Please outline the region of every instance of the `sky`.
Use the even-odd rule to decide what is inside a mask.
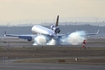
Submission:
[[[105,18],[105,0],[0,0],[0,22],[5,21],[3,22],[8,22],[18,20],[34,19],[42,20],[41,19],[45,20],[43,19],[55,19],[58,14],[61,15],[59,16],[63,18],[72,17],[90,17]],[[2,23],[0,23],[0,24],[4,24]]]

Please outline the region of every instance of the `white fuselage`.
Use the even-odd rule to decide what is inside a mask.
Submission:
[[[32,28],[32,33],[37,34],[43,34],[48,35],[55,36],[55,32],[54,34],[53,30],[47,28],[39,25],[34,25]]]

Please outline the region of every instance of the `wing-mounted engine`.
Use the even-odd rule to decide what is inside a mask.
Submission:
[[[55,35],[56,34],[60,33],[60,28],[53,25],[52,24],[50,28],[54,31]]]
[[[58,15],[56,20],[56,24],[55,25],[51,25],[51,27],[50,27],[54,32],[56,34],[60,33],[60,28],[58,26],[59,19],[59,15]]]

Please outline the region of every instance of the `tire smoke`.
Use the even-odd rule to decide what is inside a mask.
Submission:
[[[52,39],[45,45],[56,45],[56,40]]]
[[[56,45],[56,41],[53,39],[49,40],[49,38],[43,35],[38,35],[38,36],[34,38],[34,44],[32,45]]]
[[[68,35],[68,36],[65,41],[66,42],[68,43],[66,44],[74,45],[78,45],[82,43],[83,41],[84,39],[85,41],[85,35],[86,35],[85,31],[77,31],[75,32],[74,32]]]
[[[85,41],[85,35],[86,35],[85,31],[78,31],[74,32],[66,36],[65,37],[58,40],[52,39],[54,38],[50,39],[46,36],[42,35],[39,35],[34,38],[34,42],[36,42],[32,45],[56,45],[58,41],[60,41],[59,44],[62,45],[62,41],[64,45],[78,45],[82,43],[83,41],[84,39]]]

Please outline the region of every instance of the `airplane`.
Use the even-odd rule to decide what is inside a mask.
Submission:
[[[47,41],[45,42],[47,42],[52,39],[59,41],[61,40],[59,39],[64,37],[62,36],[66,36],[70,34],[71,33],[64,34],[60,34],[60,30],[61,31],[59,27],[58,28],[59,16],[58,14],[55,25],[51,25],[50,28],[47,28],[43,26],[39,25],[34,25],[31,30],[33,34],[29,35],[20,35],[10,34],[6,34],[6,30],[4,36],[15,37],[17,37],[21,39],[26,39],[28,41],[32,41],[33,39],[38,45],[37,41],[35,41],[34,38],[36,38],[38,36],[42,35],[47,37]],[[86,36],[93,35],[97,35],[99,31],[98,29],[97,33],[86,34],[88,35]],[[58,42],[58,44],[59,44],[59,43]]]

